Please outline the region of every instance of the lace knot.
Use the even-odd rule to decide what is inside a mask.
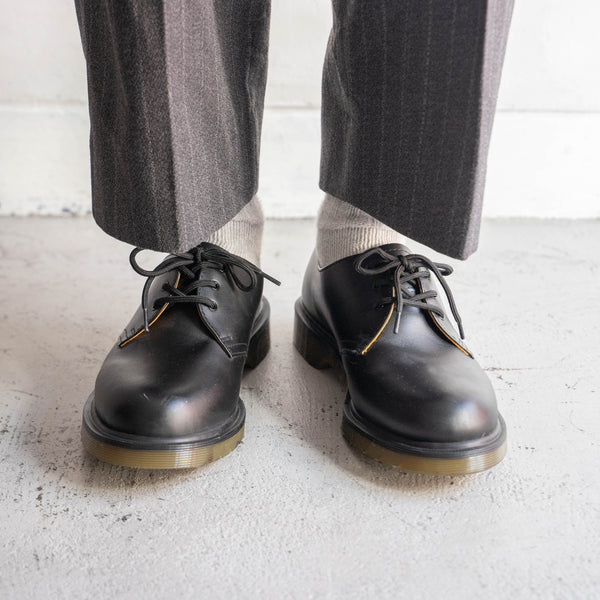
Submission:
[[[265,273],[259,268],[242,257],[232,254],[221,248],[214,246],[206,247],[199,245],[185,253],[176,253],[168,256],[155,268],[151,270],[142,269],[136,258],[143,248],[134,248],[130,255],[129,260],[132,267],[137,273],[148,278],[143,287],[141,304],[144,318],[144,330],[149,331],[148,310],[148,300],[150,286],[155,277],[174,271],[179,271],[187,281],[187,285],[182,288],[176,288],[168,284],[162,287],[170,295],[156,299],[155,304],[180,303],[191,303],[202,304],[213,310],[217,310],[217,304],[212,300],[197,293],[201,287],[211,287],[217,290],[219,285],[217,281],[199,279],[200,273],[205,266],[221,269],[227,273],[231,280],[240,290],[245,292],[253,289],[258,281],[258,276],[262,276],[277,285],[281,285],[279,281]],[[248,276],[248,283],[243,282],[235,268],[240,270]]]
[[[444,319],[445,313],[441,307],[426,303],[428,299],[437,297],[437,291],[432,290],[416,293],[410,283],[418,283],[420,279],[430,277],[429,272],[433,272],[445,292],[453,316],[457,324],[461,340],[465,337],[461,319],[452,293],[444,278],[453,272],[452,266],[442,263],[436,263],[422,255],[416,254],[389,253],[381,248],[374,248],[360,255],[355,262],[355,268],[358,273],[366,275],[375,275],[393,271],[393,295],[392,299],[396,312],[394,327],[394,334],[398,333],[401,314],[404,306],[410,306],[436,313]],[[378,256],[381,260],[378,265],[368,266],[368,260],[373,256]]]

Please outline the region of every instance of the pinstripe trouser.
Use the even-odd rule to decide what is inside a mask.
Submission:
[[[165,251],[186,251],[226,223],[249,201],[257,190],[260,137],[266,76],[270,0],[75,0],[87,67],[91,134],[93,216],[110,235],[135,245]],[[320,188],[361,209],[409,237],[455,258],[465,258],[477,248],[488,145],[513,0],[333,0],[334,21],[325,57],[322,94],[322,140]]]

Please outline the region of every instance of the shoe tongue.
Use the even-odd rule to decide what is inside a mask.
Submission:
[[[376,270],[381,269],[386,269],[380,274],[380,278],[384,277],[392,283],[394,280],[394,269],[391,267],[390,258],[383,256],[377,252],[373,252],[361,260],[362,266],[368,269]],[[410,249],[402,244],[398,243],[380,245],[376,248],[390,255],[395,261],[397,256],[411,255]],[[404,282],[402,292],[399,289],[397,293],[401,293],[406,297],[414,296],[417,292],[412,282]],[[386,267],[390,265],[389,269]]]
[[[250,286],[252,283],[252,277],[247,271],[237,264],[227,261],[228,263],[227,267],[229,271],[231,271],[243,286]],[[244,258],[229,252],[222,247],[208,242],[202,242],[198,247],[203,251],[218,251],[226,256],[229,255],[234,258]],[[220,263],[223,259],[217,258],[217,263]],[[198,295],[201,295],[201,289],[198,290]]]
[[[382,250],[383,250],[392,254],[403,255],[407,255],[412,253],[410,249],[406,246],[402,244],[398,243],[393,243],[391,244],[386,244],[381,246]]]
[[[205,241],[198,245],[203,250],[214,249],[223,251],[224,250],[222,247],[212,243],[208,242]]]
[[[382,245],[381,249],[393,255],[407,255],[412,254],[411,250],[406,246],[402,244],[398,243],[394,243],[390,244]],[[404,284],[405,290],[401,291],[405,297],[411,297],[417,293],[415,286],[409,281]]]
[[[393,256],[406,255],[411,254],[411,250],[402,244],[396,243],[391,244],[387,244],[377,247],[381,250]],[[387,264],[388,260],[377,253],[373,253],[364,260],[364,265],[370,268],[375,268]]]

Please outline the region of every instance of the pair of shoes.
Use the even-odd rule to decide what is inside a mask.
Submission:
[[[498,411],[490,382],[450,323],[439,301],[431,274],[435,275],[447,294],[451,310],[463,333],[452,295],[444,280],[452,268],[428,260],[400,245],[386,245],[319,269],[314,255],[307,268],[301,298],[296,302],[294,344],[303,357],[316,368],[342,366],[349,384],[344,408],[343,433],[348,442],[367,456],[404,470],[440,474],[470,473],[490,468],[504,458],[507,431]],[[83,412],[82,441],[92,455],[111,464],[142,468],[179,468],[200,466],[230,453],[243,438],[245,410],[239,394],[244,367],[254,368],[269,350],[269,305],[262,295],[264,279],[280,284],[251,263],[214,245],[204,243],[187,253],[170,255],[155,269],[147,272],[136,263],[137,248],[129,259],[135,271],[147,277],[140,307],[104,362]]]

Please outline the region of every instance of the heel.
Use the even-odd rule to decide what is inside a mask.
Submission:
[[[294,346],[304,359],[313,367],[317,369],[326,369],[336,366],[338,361],[334,351],[329,346],[319,339],[317,335],[307,326],[298,314],[296,308],[293,339]]]
[[[268,319],[261,329],[249,340],[248,352],[245,364],[245,367],[253,369],[265,358],[269,351],[270,347],[270,333],[269,322]]]

